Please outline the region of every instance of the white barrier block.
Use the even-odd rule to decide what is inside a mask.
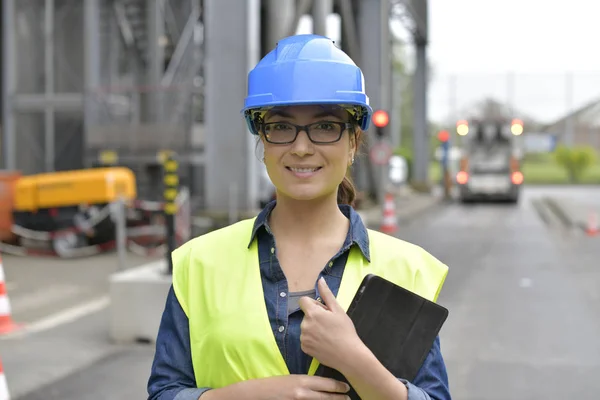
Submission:
[[[111,300],[110,309],[109,332],[111,340],[117,343],[155,342],[165,304],[166,297],[172,282],[172,277],[164,272],[167,268],[165,260],[159,260],[142,266],[114,274],[110,278],[110,296]]]

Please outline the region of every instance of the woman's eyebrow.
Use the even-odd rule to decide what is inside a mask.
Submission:
[[[270,118],[276,117],[277,116],[285,118],[294,118],[294,115],[291,114],[283,110],[274,110],[270,111],[265,115],[265,119]],[[334,113],[335,112],[328,111],[324,111],[316,114],[312,116],[313,119],[322,118],[332,117],[340,120],[344,118],[342,118]]]
[[[265,118],[271,118],[277,116],[283,117],[286,118],[293,118],[293,115],[282,110],[271,110],[273,111],[269,111],[266,115]]]
[[[337,119],[342,119],[341,117],[332,112],[326,111],[325,112],[321,112],[313,116],[313,118],[320,118],[333,117]]]

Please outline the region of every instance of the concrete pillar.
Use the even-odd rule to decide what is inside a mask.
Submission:
[[[206,46],[205,60],[205,102],[206,206],[210,211],[227,212],[231,197],[241,209],[251,210],[257,207],[258,167],[259,161],[255,153],[256,139],[249,133],[241,112],[246,92],[248,72],[255,66],[259,59],[260,49],[259,25],[260,21],[260,4],[258,0],[250,0],[242,2],[238,0],[205,0],[205,15],[204,13]]]
[[[333,11],[333,0],[314,0],[312,6],[313,28],[313,33],[318,35],[327,36],[327,18]]]
[[[360,41],[360,48],[361,58],[359,63],[365,77],[366,90],[369,97],[371,105],[374,110],[381,109],[389,110],[391,103],[390,87],[391,83],[391,54],[389,35],[389,0],[363,0],[359,2],[358,15],[358,25]],[[383,180],[383,174],[382,167],[375,168],[369,161],[362,159],[357,166],[360,170],[357,183],[360,189],[368,190],[382,200]],[[374,136],[374,130],[372,125],[368,136],[368,149],[378,141]]]

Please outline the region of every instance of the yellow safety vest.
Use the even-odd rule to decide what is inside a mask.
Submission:
[[[189,320],[191,355],[197,387],[220,388],[240,381],[289,374],[285,361],[277,345],[269,320],[263,293],[256,240],[247,248],[255,219],[248,219],[191,240],[173,253],[173,285],[175,294]],[[350,251],[337,297],[338,302],[347,310],[365,274],[371,273],[387,279],[432,301],[436,301],[448,272],[447,266],[419,247],[376,231],[369,230],[371,263],[367,262],[355,245]],[[314,374],[319,364],[314,358],[308,374]]]

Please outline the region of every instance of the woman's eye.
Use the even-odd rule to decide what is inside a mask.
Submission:
[[[314,127],[319,130],[332,130],[335,128],[333,123],[319,123]]]
[[[278,131],[290,129],[290,126],[287,124],[277,124],[273,125],[273,127],[274,130],[280,130]]]

